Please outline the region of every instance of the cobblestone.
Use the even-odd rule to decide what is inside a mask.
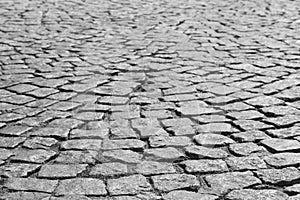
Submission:
[[[45,1],[31,0],[1,0],[0,5],[0,199],[19,200],[215,200],[257,199],[288,200],[299,199],[300,139],[300,81],[299,2],[295,0],[272,0],[268,1],[240,0],[165,1],[161,0],[124,1],[60,0]]]

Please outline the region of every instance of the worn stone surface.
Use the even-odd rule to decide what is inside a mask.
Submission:
[[[196,136],[195,135],[194,139],[199,145],[206,146],[212,146],[210,147],[218,146],[222,146],[230,144],[235,143],[233,140],[225,136],[218,134],[200,134]]]
[[[297,169],[293,167],[287,167],[289,168],[277,169],[267,169],[259,170],[256,172],[255,172],[258,177],[264,182],[270,184],[277,185],[275,184],[281,185],[286,184],[290,184],[300,179],[300,171]]]
[[[45,1],[1,0],[0,8],[0,199],[77,200],[135,200],[224,199],[228,200],[245,199],[299,199],[297,188],[300,163],[299,148],[300,136],[299,27],[300,2],[293,0],[256,1],[252,0],[235,1],[231,0],[124,1],[60,0]]]
[[[107,194],[107,192],[105,188],[105,184],[101,180],[90,178],[77,178],[73,179],[61,180],[55,190],[55,194],[58,195],[71,195],[75,194],[82,195],[103,195]]]
[[[143,156],[140,154],[130,150],[113,150],[111,151],[106,151],[102,153],[102,157],[103,155],[104,159],[107,159],[113,161],[119,161],[127,163],[137,163],[141,162],[141,160]]]
[[[257,156],[264,155],[268,154],[268,151],[263,147],[251,142],[246,142],[248,143],[240,143],[232,144],[229,146],[229,150],[234,154],[240,156],[259,155]]]
[[[181,163],[181,164],[185,166],[185,170],[190,173],[205,173],[220,172],[224,172],[228,171],[228,169],[226,164],[227,163],[222,160],[208,160],[203,159],[199,160],[188,160]]]
[[[203,194],[187,191],[183,190],[179,190],[177,191],[172,191],[165,195],[163,197],[164,200],[196,200],[194,199],[201,200],[216,200],[218,197],[214,195],[207,194]]]
[[[227,173],[212,175],[208,175],[204,178],[213,191],[220,193],[225,193],[229,191],[230,190],[236,189],[240,189],[262,183],[259,179],[254,176],[252,172],[227,172]]]
[[[55,152],[51,150],[39,150],[41,149],[35,150],[31,150],[21,149],[19,150],[18,150],[12,158],[12,160],[17,161],[25,162],[38,163],[43,163],[51,158],[56,155],[56,152]]]
[[[268,139],[261,141],[262,144],[268,148],[272,149],[273,151],[280,152],[289,151],[298,150],[300,147],[300,142],[296,140],[284,139],[280,139],[274,138],[272,139]]]
[[[83,164],[69,165],[56,164],[54,165],[43,165],[38,174],[38,177],[45,178],[71,178],[75,177],[79,174],[86,170],[86,169],[88,165],[87,164]]]
[[[137,165],[135,171],[141,174],[146,175],[164,174],[171,173],[176,173],[176,170],[174,166],[170,163],[162,162],[148,161],[144,161],[138,164]]]
[[[75,140],[71,140],[65,141],[61,143],[61,149],[66,150],[97,150],[101,149],[102,144],[102,140],[88,139],[80,139],[82,140],[77,139]]]
[[[250,157],[230,157],[226,159],[226,162],[230,169],[235,170],[233,171],[248,170],[262,169],[267,168],[267,166],[263,160],[258,157],[254,156]]]
[[[11,163],[7,165],[0,166],[0,174],[4,177],[27,177],[34,173],[35,172],[40,168],[40,165],[38,164],[27,164]]]
[[[10,200],[16,200],[20,199],[25,200],[33,200],[31,199],[42,200],[49,199],[51,195],[46,193],[38,192],[11,192],[13,193],[8,193],[3,195],[2,198]]]
[[[53,161],[57,163],[74,164],[85,164],[83,163],[91,164],[95,163],[98,153],[96,151],[92,151],[89,150],[85,151],[65,151],[61,152],[59,156]]]
[[[226,198],[229,200],[241,199],[246,200],[286,200],[288,197],[288,195],[280,191],[274,190],[266,190],[268,189],[260,190],[247,189],[244,189],[240,190],[235,190],[226,195]]]
[[[124,177],[116,179],[109,179],[107,183],[108,190],[112,195],[137,194],[143,192],[149,191],[151,190],[151,186],[144,176],[140,175],[131,175],[133,176]]]
[[[155,160],[176,160],[184,157],[184,154],[175,148],[171,147],[167,147],[165,148],[147,149],[145,151],[145,155],[154,159]]]
[[[220,158],[224,158],[228,156],[228,153],[225,151],[221,149],[217,148],[211,148],[200,146],[193,145],[185,148],[185,153],[189,155],[190,156],[198,158],[213,158],[215,159]]]
[[[58,182],[57,180],[38,179],[32,178],[11,178],[5,185],[5,187],[12,190],[21,191],[34,191],[39,192],[52,193],[56,187]]]
[[[272,166],[276,167],[280,167],[295,166],[300,164],[300,154],[298,153],[278,153],[276,154],[270,155],[263,158],[266,163]]]
[[[93,167],[92,168],[89,174],[92,176],[110,176],[123,175],[128,173],[129,172],[128,168],[126,164],[119,163],[115,162],[117,163],[108,163],[98,164]]]
[[[153,182],[155,188],[161,191],[166,192],[179,189],[192,188],[196,189],[199,185],[199,181],[198,181],[196,176],[183,174],[170,174],[166,175],[162,175],[154,176],[151,178]]]

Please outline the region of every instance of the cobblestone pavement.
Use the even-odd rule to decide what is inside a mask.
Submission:
[[[113,0],[0,0],[0,176],[0,199],[11,200],[295,200],[300,199],[300,72],[300,1],[276,0]]]

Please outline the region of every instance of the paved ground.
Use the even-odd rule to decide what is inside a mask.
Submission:
[[[300,83],[300,13],[300,0],[267,0],[263,1],[249,0],[95,0],[0,0],[0,151],[1,199],[16,200],[203,200],[300,200]]]

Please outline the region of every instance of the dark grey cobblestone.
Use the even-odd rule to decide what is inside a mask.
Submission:
[[[0,199],[9,200],[296,200],[300,199],[300,52],[299,32],[300,28],[300,0],[201,0],[156,1],[146,0],[139,1],[85,0],[0,0]]]

